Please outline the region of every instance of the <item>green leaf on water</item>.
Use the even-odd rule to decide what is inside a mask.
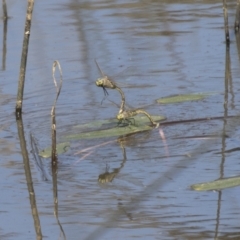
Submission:
[[[116,122],[114,118],[114,121],[113,119],[111,120],[99,120],[91,122],[84,124],[73,126],[74,129],[85,129],[83,130],[94,128],[99,128],[103,126],[104,125],[106,126],[108,124],[110,125],[117,124],[117,120]]]
[[[198,191],[206,191],[215,190],[219,190],[227,188],[235,187],[240,185],[240,178],[239,176],[237,177],[225,178],[217,180],[211,182],[207,182],[198,184],[195,184],[191,186],[192,189]]]
[[[61,154],[65,152],[69,149],[70,145],[70,142],[62,142],[64,143],[60,143],[56,145],[57,154]],[[39,152],[39,156],[44,157],[42,158],[47,158],[51,157],[51,155],[52,147],[49,147]]]
[[[148,118],[144,115],[139,115],[134,117],[135,125],[131,125],[123,127],[117,126],[118,122],[117,120],[110,120],[100,121],[101,124],[97,121],[88,124],[88,127],[92,127],[93,128],[94,126],[98,127],[98,129],[90,129],[90,131],[89,131],[81,132],[77,134],[75,134],[69,135],[65,137],[66,140],[70,140],[91,139],[100,138],[111,137],[115,137],[133,133],[141,132],[142,131],[151,130],[153,127],[150,126],[151,124]],[[154,121],[158,122],[165,119],[165,117],[161,116],[150,116],[152,117]],[[85,123],[84,125],[83,124],[84,128],[86,127]],[[78,126],[79,129],[82,126]]]
[[[212,94],[210,93],[197,93],[195,94],[191,94],[177,95],[169,97],[157,99],[157,103],[166,104],[171,104],[184,102],[189,101],[194,101],[201,100]]]
[[[149,120],[145,115],[138,115],[134,117],[135,125],[131,125],[122,127],[117,126],[118,120],[114,119],[110,120],[103,120],[95,121],[85,124],[73,127],[75,131],[79,130],[79,133],[66,136],[64,139],[68,141],[74,140],[87,139],[91,139],[111,137],[116,137],[128,134],[140,132],[153,129]],[[65,142],[57,144],[57,153],[59,154],[63,153],[67,151],[70,144],[69,142]],[[47,158],[51,157],[51,146],[46,149],[41,151],[39,154],[42,157]],[[165,117],[161,116],[151,116],[156,123],[160,121],[165,120]]]

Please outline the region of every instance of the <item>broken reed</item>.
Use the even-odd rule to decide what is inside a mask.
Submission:
[[[57,101],[61,91],[62,85],[62,70],[59,62],[57,61],[58,60],[54,61],[52,68],[52,75],[54,84],[56,88],[57,93],[56,98],[52,107],[51,113],[52,127],[52,166],[56,164],[57,160],[56,143],[56,123],[55,110]],[[58,85],[55,76],[55,74],[56,67],[57,65],[60,73],[60,82],[58,87]]]

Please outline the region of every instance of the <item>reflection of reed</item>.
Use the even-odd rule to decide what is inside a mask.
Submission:
[[[222,195],[222,191],[219,191],[218,193],[218,197],[217,212],[216,223],[215,230],[215,234],[214,239],[218,239],[218,232],[220,220],[220,216],[221,204]]]
[[[66,238],[66,237],[63,229],[58,217],[58,196],[57,183],[58,163],[58,159],[56,149],[56,119],[55,114],[56,104],[61,91],[62,85],[62,72],[60,64],[57,60],[53,62],[52,71],[52,75],[54,84],[56,88],[57,93],[56,96],[51,112],[52,128],[52,152],[51,156],[52,162],[52,176],[53,188],[54,208],[54,214],[55,216],[61,232],[64,237],[65,240]],[[55,74],[56,67],[57,65],[60,73],[60,82],[58,87],[58,85],[55,76]]]
[[[34,221],[35,230],[37,237],[38,240],[42,240],[41,226],[36,203],[35,195],[32,178],[31,174],[31,170],[29,160],[26,144],[24,133],[24,129],[22,120],[21,115],[17,120],[17,125],[19,138],[21,150],[23,158],[23,161],[25,173],[27,184],[29,195],[30,202],[31,206],[32,214]]]
[[[225,69],[225,85],[224,104],[224,117],[223,121],[222,140],[222,155],[220,167],[220,179],[224,177],[224,165],[225,161],[226,141],[227,127],[228,109],[228,87],[231,82],[231,69],[230,54],[229,47],[226,46],[226,50]],[[218,237],[218,232],[220,220],[221,204],[222,195],[222,191],[219,191],[218,194],[217,217],[216,215],[215,237],[213,238],[217,239]]]
[[[6,68],[6,54],[7,50],[6,46],[7,38],[7,25],[8,19],[7,10],[7,6],[5,0],[3,0],[2,7],[3,5],[3,45],[2,62],[2,70],[5,70]]]
[[[220,178],[223,178],[224,176],[224,164],[225,160],[226,144],[227,129],[228,113],[228,99],[229,85],[231,90],[232,82],[231,66],[230,55],[230,51],[229,47],[226,47],[226,51],[225,68],[225,82],[224,87],[225,85],[224,98],[224,116],[223,120],[224,126],[223,124],[222,139],[222,158],[221,167]],[[234,104],[233,102],[232,104]]]
[[[222,158],[220,174],[220,178],[223,178],[224,176],[224,165],[225,159],[226,141],[227,127],[228,109],[228,90],[229,84],[231,80],[231,75],[230,56],[230,52],[228,47],[226,47],[226,51],[225,70],[225,85],[224,104],[224,114],[223,123],[222,140]]]
[[[66,235],[65,234],[62,226],[59,220],[58,213],[58,197],[57,180],[58,167],[58,163],[57,161],[53,164],[52,165],[52,174],[53,190],[54,207],[54,215],[60,228],[60,230],[64,238],[65,239],[66,239]]]
[[[229,92],[231,96],[231,100],[230,105],[232,109],[235,109],[235,102],[234,104],[235,99],[235,95],[233,89],[233,83],[232,78],[231,69],[230,65],[231,67],[231,61],[229,56],[229,68],[228,70],[229,74],[228,78]]]

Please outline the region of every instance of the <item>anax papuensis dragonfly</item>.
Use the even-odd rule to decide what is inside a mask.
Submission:
[[[119,121],[118,125],[122,125],[120,124],[127,125],[125,124],[130,125],[132,124],[131,120],[133,120],[135,125],[134,115],[135,116],[139,114],[144,114],[149,119],[153,126],[155,126],[157,128],[159,125],[159,123],[155,122],[149,113],[148,114],[145,110],[138,108],[140,109],[135,109],[130,106],[127,103],[126,105],[128,109],[129,110],[124,110],[120,112],[116,115],[116,117]],[[110,100],[109,101],[111,102],[117,106],[119,105]]]
[[[102,87],[104,92],[105,96],[109,94],[108,93],[106,89],[107,88],[111,89],[115,89],[121,94],[121,98],[122,100],[120,108],[119,113],[123,112],[125,108],[125,96],[123,92],[119,86],[118,86],[114,80],[113,80],[102,71],[98,63],[95,58],[95,62],[100,73],[101,73],[102,77],[97,79],[96,82],[95,82],[98,87]]]
[[[118,125],[123,124],[121,123],[127,122],[128,125],[131,124],[131,119],[135,120],[134,119],[133,117],[139,114],[142,114],[146,115],[152,124],[153,126],[158,127],[159,125],[159,123],[154,122],[150,114],[148,114],[145,110],[141,109],[133,109],[129,110],[125,110],[120,113],[118,113],[116,117],[119,121]]]

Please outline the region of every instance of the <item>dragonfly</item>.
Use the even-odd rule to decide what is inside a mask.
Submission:
[[[105,173],[99,175],[98,180],[98,182],[102,183],[106,183],[114,181],[113,180],[124,166],[125,163],[127,159],[126,156],[126,151],[123,143],[125,139],[121,137],[118,140],[118,144],[119,142],[121,149],[122,147],[123,159],[123,160],[119,168],[114,168],[112,172],[109,172],[109,168],[108,164],[106,164],[106,168]]]
[[[99,175],[98,180],[98,182],[103,183],[105,183],[112,182],[115,177],[115,176],[119,173],[114,171],[112,172],[108,172],[108,170],[104,173]]]
[[[152,119],[151,115],[144,110],[142,109],[133,109],[129,110],[124,110],[123,112],[119,113],[118,113],[116,117],[119,121],[118,125],[119,125],[125,122],[126,123],[129,125],[132,124],[131,120],[132,118],[134,121],[134,125],[135,123],[135,122],[134,118],[133,117],[139,114],[143,114],[146,115],[154,127],[155,125],[156,129],[159,125],[160,124],[156,122]]]
[[[119,86],[118,86],[114,80],[113,80],[103,72],[95,58],[95,62],[100,73],[101,73],[102,77],[97,79],[96,82],[95,82],[98,87],[102,87],[104,92],[105,98],[108,94],[109,95],[106,88],[112,89],[116,89],[121,95],[121,98],[122,100],[119,112],[120,113],[124,112],[125,106],[125,96],[123,92]]]
[[[120,171],[123,166],[122,167],[122,164],[120,168],[116,168],[111,172],[109,172],[109,167],[107,163],[106,168],[106,169],[105,173],[99,175],[98,180],[98,182],[102,183],[106,183],[114,181],[113,180],[117,175]]]
[[[119,127],[122,123],[122,126],[131,125],[135,125],[135,121],[134,117],[135,116],[139,114],[143,114],[147,116],[148,120],[149,119],[153,126],[155,126],[157,128],[159,127],[159,123],[155,122],[149,113],[148,114],[145,110],[137,108],[138,109],[136,109],[132,107],[127,104],[126,105],[128,109],[129,110],[124,110],[116,115],[117,120],[119,120],[118,125]],[[119,107],[119,105],[112,101],[108,99],[108,101],[109,101],[118,107]],[[132,124],[131,120],[133,120],[134,122],[134,124]]]

